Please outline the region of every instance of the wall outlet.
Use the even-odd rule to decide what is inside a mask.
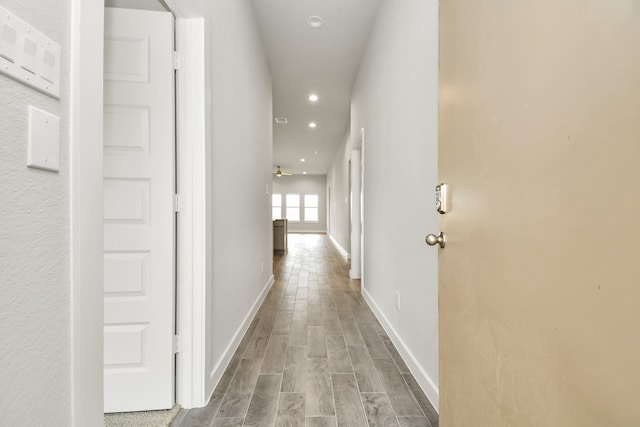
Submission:
[[[396,293],[396,308],[399,312],[400,308],[400,304],[401,298],[400,293],[398,290]]]

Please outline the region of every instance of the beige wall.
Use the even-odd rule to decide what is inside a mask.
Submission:
[[[444,427],[553,426],[640,426],[638,398],[640,347],[640,272],[637,243],[640,239],[640,201],[637,187],[640,180],[640,3],[633,1],[554,0],[509,2],[499,1],[452,0],[441,2],[440,177],[452,186],[452,211],[441,218],[441,228],[449,237],[448,247],[440,252],[441,423]]]

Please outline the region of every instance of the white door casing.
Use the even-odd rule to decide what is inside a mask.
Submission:
[[[104,123],[104,372],[105,412],[115,412],[171,408],[174,402],[174,363],[172,339],[174,332],[174,215],[173,202],[175,169],[174,162],[174,121],[173,18],[170,13],[106,8],[105,13]]]

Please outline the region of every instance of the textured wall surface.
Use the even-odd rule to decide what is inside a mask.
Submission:
[[[2,5],[62,45],[62,81],[60,102],[0,75],[0,192],[2,199],[0,207],[0,336],[0,424],[10,426],[70,425],[70,366],[69,203],[69,122],[68,81],[70,0],[3,0]],[[26,168],[28,128],[28,104],[61,116],[60,173],[54,173]]]

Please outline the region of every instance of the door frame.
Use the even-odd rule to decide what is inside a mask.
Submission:
[[[361,286],[364,286],[364,228],[363,211],[364,199],[363,195],[364,191],[364,128],[361,128],[358,135],[358,139],[351,152],[349,173],[350,177],[350,216],[351,262],[350,279],[361,279]]]
[[[71,0],[71,68],[70,89],[71,177],[70,190],[71,212],[71,272],[71,315],[70,336],[71,414],[73,426],[103,425],[103,262],[102,258],[103,240],[102,220],[103,210],[102,168],[103,156],[103,74],[104,2],[100,0]],[[190,5],[176,5],[174,1],[166,1],[176,18],[176,45],[181,53],[181,66],[176,78],[178,174],[181,190],[181,210],[178,222],[181,231],[177,241],[179,251],[178,262],[181,267],[177,279],[177,331],[181,338],[176,367],[176,402],[186,408],[205,405],[207,398],[204,388],[205,370],[204,307],[206,284],[206,242],[205,155],[205,43],[205,27],[203,18],[186,9]]]

